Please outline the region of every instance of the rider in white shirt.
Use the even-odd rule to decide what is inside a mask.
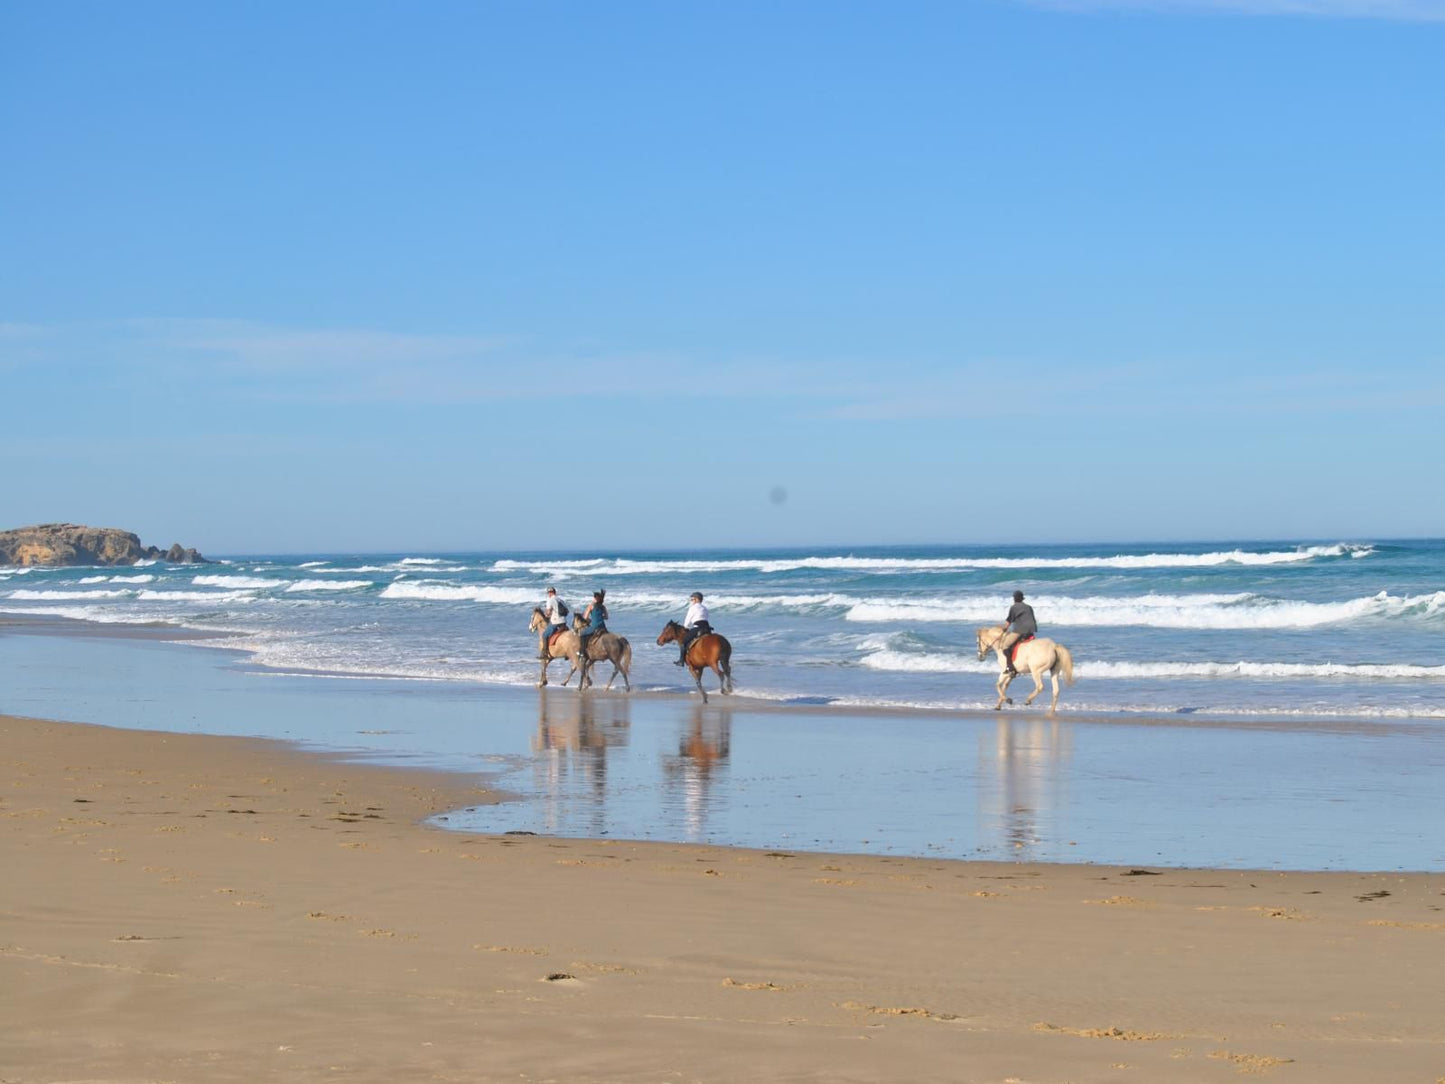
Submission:
[[[680,666],[685,665],[687,651],[690,644],[698,637],[711,631],[708,609],[703,601],[703,594],[694,591],[690,597],[690,603],[683,623],[685,632],[680,644],[680,657],[674,664]]]
[[[564,601],[557,594],[555,588],[549,587],[547,591],[547,595],[544,611],[548,624],[543,636],[542,642],[541,657],[545,659],[549,657],[549,651],[548,646],[554,633],[561,629],[566,629],[566,620],[569,611]]]

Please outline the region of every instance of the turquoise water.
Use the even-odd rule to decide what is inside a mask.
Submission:
[[[691,590],[705,592],[716,627],[732,640],[738,691],[773,701],[885,707],[981,708],[991,706],[994,664],[973,657],[972,629],[1001,620],[1014,588],[1027,592],[1043,630],[1072,650],[1080,680],[1061,700],[1065,713],[1177,713],[1299,719],[1445,719],[1445,542],[1366,540],[986,547],[957,546],[756,551],[406,554],[236,557],[214,566],[0,571],[0,612],[59,615],[111,623],[165,622],[230,632],[256,665],[291,672],[421,678],[460,684],[525,687],[536,681],[535,640],[525,629],[531,608],[552,584],[576,607],[598,587],[607,589],[613,628],[634,642],[634,679],[646,691],[681,691],[685,686],[669,651],[652,643],[665,620],[681,616]]]

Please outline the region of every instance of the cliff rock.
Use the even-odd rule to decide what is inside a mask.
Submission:
[[[112,528],[99,528],[67,524],[43,524],[0,532],[0,565],[34,565],[57,566],[92,565],[131,565],[142,559],[156,559],[176,563],[209,563],[197,550],[183,548],[177,543],[165,552],[153,546],[143,546],[136,534]]]

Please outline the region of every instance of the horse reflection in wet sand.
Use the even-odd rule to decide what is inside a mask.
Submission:
[[[539,634],[539,656],[544,653],[538,686],[543,688],[548,684],[547,673],[551,661],[566,660],[571,668],[561,684],[566,686],[573,674],[582,669],[584,673],[579,681],[579,689],[591,686],[590,664],[608,660],[615,668],[605,687],[608,690],[619,673],[623,676],[626,689],[630,692],[629,674],[632,655],[630,645],[625,638],[609,632],[595,634],[589,639],[586,666],[578,668],[580,639],[576,629],[562,631],[550,644],[541,642],[548,624],[545,612],[539,607],[533,609],[529,630]],[[574,620],[574,626],[582,622],[579,614]]]
[[[1026,697],[1025,706],[1030,705],[1043,689],[1043,673],[1049,673],[1052,683],[1051,715],[1056,713],[1060,689],[1059,678],[1061,674],[1070,685],[1074,681],[1072,657],[1067,648],[1048,638],[1036,638],[1021,643],[1015,654],[1015,667],[1019,673],[1009,673],[1003,652],[997,645],[1005,631],[995,625],[976,629],[977,657],[981,662],[992,649],[999,657],[1000,673],[996,685],[999,697],[994,710],[1000,710],[1005,703],[1013,704],[1012,699],[1007,697],[1008,686],[1018,674],[1027,671],[1035,681],[1035,689]]]
[[[726,638],[716,633],[707,633],[694,639],[687,649],[685,660],[686,667],[693,677],[703,702],[707,703],[707,695],[702,684],[702,675],[704,670],[711,668],[720,680],[720,692],[726,695],[733,692],[733,684],[730,666],[731,644]],[[685,629],[677,621],[668,621],[656,641],[659,646],[681,641],[685,638]]]

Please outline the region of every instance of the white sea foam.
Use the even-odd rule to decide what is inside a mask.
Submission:
[[[1241,662],[1188,662],[1082,661],[1075,659],[1074,672],[1079,679],[1214,679],[1218,678],[1273,679],[1322,679],[1445,681],[1445,666],[1412,664]],[[931,653],[908,652],[884,648],[864,656],[859,661],[864,667],[883,671],[933,673],[996,673],[998,666],[996,659],[978,660],[975,655],[937,652]]]
[[[444,584],[422,581],[391,582],[380,594],[381,598],[435,601],[469,601],[510,605],[536,605],[540,600],[534,588]]]
[[[299,568],[318,568],[329,563],[327,560],[318,560],[305,562],[295,566]]]
[[[208,575],[196,575],[191,582],[198,586],[208,586],[235,589],[261,590],[287,586],[292,581],[259,577],[251,577],[236,575]]]
[[[253,597],[248,590],[213,591],[141,590],[136,597],[142,601],[165,601],[170,602],[205,603],[209,604],[225,601],[251,601]]]
[[[20,589],[9,592],[8,598],[18,600],[39,601],[46,600],[69,601],[111,599],[131,597],[133,593],[122,589],[72,590],[35,590]]]
[[[1166,552],[1135,555],[1048,557],[978,557],[914,558],[831,556],[765,559],[655,559],[651,560],[595,558],[568,560],[497,560],[491,568],[498,572],[526,572],[556,576],[680,574],[747,572],[774,573],[807,570],[894,573],[962,571],[976,569],[1103,569],[1200,568],[1228,565],[1257,566],[1288,564],[1328,558],[1368,556],[1375,551],[1371,545],[1340,543],[1329,545],[1304,546],[1289,550],[1257,552],[1238,549],[1195,554]]]
[[[153,624],[164,619],[154,614],[145,614],[132,610],[121,610],[96,606],[56,606],[34,607],[14,606],[8,603],[0,603],[0,612],[23,615],[58,617],[104,624]]]
[[[322,591],[348,591],[372,586],[374,581],[368,580],[342,580],[338,581],[299,581],[291,583],[286,589],[287,593]]]
[[[1337,602],[1319,603],[1266,598],[1250,594],[1220,595],[1146,595],[1119,597],[1037,597],[1031,600],[1044,626],[1135,626],[1188,629],[1280,629],[1316,627],[1372,619],[1411,617],[1433,618],[1445,612],[1445,591],[1427,595],[1398,597],[1382,592],[1376,595]],[[998,601],[985,597],[966,597],[952,600],[864,600],[847,610],[846,620],[873,623],[997,622],[1000,618]]]

